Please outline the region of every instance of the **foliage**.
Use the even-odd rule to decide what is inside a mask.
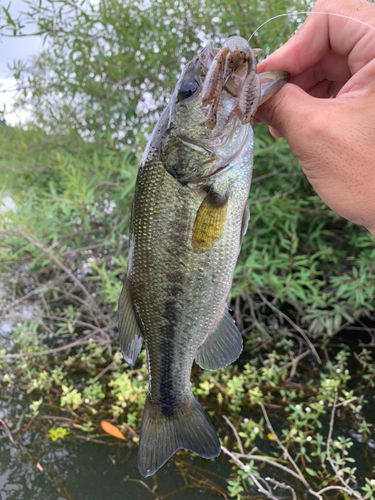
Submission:
[[[145,134],[167,100],[182,65],[209,37],[219,41],[229,33],[247,34],[268,17],[304,4],[265,1],[261,15],[259,4],[234,1],[157,1],[149,3],[104,0],[97,6],[66,1],[31,3],[25,19],[8,19],[3,31],[25,32],[27,16],[33,17],[46,38],[45,50],[27,67],[17,62],[14,69],[24,99],[32,104],[35,121],[24,129],[0,124],[0,201],[0,233],[0,319],[11,323],[11,333],[0,337],[0,394],[17,390],[31,399],[26,416],[52,440],[82,438],[114,443],[100,428],[100,421],[112,422],[126,437],[125,447],[137,443],[143,404],[148,385],[146,356],[143,352],[133,370],[125,364],[117,344],[117,302],[127,264],[128,234],[131,202],[140,156],[138,147],[146,145]],[[338,493],[343,498],[374,498],[373,444],[375,423],[371,410],[375,386],[374,343],[375,240],[364,229],[340,219],[327,208],[313,192],[284,140],[272,140],[264,126],[256,126],[254,177],[249,200],[251,217],[234,277],[231,299],[234,317],[247,342],[239,364],[214,373],[193,368],[192,389],[210,415],[235,466],[228,488],[232,498],[244,499],[261,491],[263,496],[303,497],[309,488],[325,500]],[[282,36],[279,23],[271,24],[254,42],[269,52],[294,30],[297,21],[283,22],[286,30]],[[355,471],[354,443],[368,454],[370,465]],[[29,426],[13,422],[21,440]],[[180,452],[174,459],[182,474],[186,466]],[[358,338],[346,333],[349,326]],[[231,416],[226,425],[221,416]]]
[[[155,0],[148,2],[141,0],[101,0],[96,6],[89,2],[76,2],[72,0],[27,1],[26,13],[13,20],[6,6],[1,8],[4,21],[2,32],[8,35],[30,32],[29,22],[37,23],[36,31],[44,35],[45,49],[32,61],[15,61],[10,73],[17,81],[20,105],[27,103],[32,106],[34,121],[53,134],[70,134],[73,129],[83,137],[107,146],[114,143],[134,144],[134,136],[141,130],[148,130],[168,101],[182,66],[211,38],[220,43],[229,35],[239,34],[248,38],[261,23],[273,16],[293,10],[307,10],[309,0],[252,2],[205,0]],[[253,43],[267,51],[283,43],[295,30],[300,19],[293,17],[276,20],[255,35]]]
[[[48,433],[49,438],[53,441],[57,441],[58,439],[62,439],[69,435],[70,431],[69,429],[60,427],[58,427],[54,429],[50,429]]]
[[[246,498],[256,482],[263,481],[258,465],[265,458],[278,463],[279,443],[292,455],[305,481],[316,490],[340,485],[340,480],[332,474],[326,451],[328,441],[332,462],[350,489],[358,478],[351,454],[353,439],[341,422],[345,416],[355,433],[371,441],[375,423],[363,413],[372,394],[365,395],[375,384],[375,368],[371,343],[349,349],[344,338],[340,350],[332,346],[333,336],[339,336],[343,326],[350,324],[360,332],[365,330],[357,320],[367,315],[371,319],[371,290],[363,287],[359,302],[357,281],[362,275],[352,269],[365,270],[368,282],[375,279],[369,257],[374,250],[374,240],[360,228],[340,220],[325,208],[302,179],[297,183],[298,168],[282,140],[272,142],[261,128],[256,141],[257,167],[250,199],[252,218],[236,271],[232,293],[236,320],[247,339],[241,367],[235,366],[216,372],[193,371],[193,391],[210,413],[230,414],[246,455],[253,456],[238,469],[229,487],[230,494],[239,499]],[[15,322],[11,350],[15,358],[0,358],[0,374],[3,391],[19,385],[32,396],[30,414],[37,419],[54,409],[67,415],[64,424],[45,430],[51,439],[73,439],[76,432],[82,432],[94,438],[103,420],[115,421],[130,443],[137,442],[143,404],[148,385],[146,360],[143,352],[135,369],[128,369],[118,350],[116,336],[116,306],[127,264],[127,238],[132,194],[139,157],[128,149],[78,157],[63,151],[50,156],[48,184],[42,176],[20,176],[13,189],[11,184],[3,185],[3,191],[12,197],[16,207],[2,211],[1,231],[3,235],[1,268],[4,313]],[[271,419],[283,422],[276,441],[274,431],[269,429],[261,409],[278,409]],[[340,409],[339,430],[328,439],[327,428],[334,403]],[[361,484],[364,497],[371,498],[372,476],[370,471]],[[30,131],[17,130],[7,136],[27,143]],[[36,366],[16,354],[41,352]],[[8,140],[2,161],[8,165],[10,151],[16,151],[15,144]],[[305,487],[287,476],[283,483],[299,492]],[[223,445],[234,448],[230,434],[225,430]],[[29,161],[39,167],[39,159],[29,155]],[[269,159],[269,165],[263,164],[262,149]],[[56,431],[60,428],[69,429],[68,435]],[[342,243],[333,248],[331,238]],[[22,177],[23,191],[18,190]],[[222,420],[215,423],[223,429]]]

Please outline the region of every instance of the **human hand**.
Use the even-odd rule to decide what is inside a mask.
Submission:
[[[318,0],[311,12],[323,12],[328,14],[310,14],[298,33],[282,47],[258,65],[258,72],[285,70],[291,74],[290,82],[257,110],[256,118],[270,125],[270,132],[277,137],[285,136],[292,151],[299,159],[304,172],[320,197],[338,214],[365,227],[375,236],[375,5],[362,0]],[[354,19],[335,16],[328,13],[337,13]]]

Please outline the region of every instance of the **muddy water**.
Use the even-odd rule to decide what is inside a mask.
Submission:
[[[158,498],[144,486],[147,485],[151,489],[156,488],[157,496],[167,495],[178,500],[204,500],[223,498],[219,493],[199,487],[192,489],[184,489],[184,479],[172,459],[157,473],[157,483],[151,478],[144,479],[138,472],[137,463],[137,450],[121,443],[115,444],[108,443],[104,444],[69,438],[52,442],[41,428],[40,419],[36,420],[18,442],[17,422],[22,422],[22,430],[30,419],[29,398],[25,392],[18,392],[0,380],[0,418],[9,425],[9,434],[5,433],[4,426],[0,424],[0,500],[145,500]],[[357,477],[367,476],[375,462],[375,431],[371,435],[365,444],[363,436],[351,427],[351,422],[344,422],[336,418],[333,439],[339,436],[348,437],[354,442],[349,454],[356,459]],[[210,479],[223,490],[227,489],[226,480],[231,474],[231,465],[226,458],[222,457],[209,461],[183,454],[183,459],[187,464],[200,469]],[[370,424],[375,425],[375,390],[366,391],[365,417]],[[12,322],[3,321],[0,327],[0,348],[11,347]],[[270,416],[278,435],[282,430],[282,419],[276,414]],[[272,454],[272,445],[263,441],[261,447],[264,452]],[[326,435],[328,431],[328,426],[319,431]],[[25,309],[24,314],[30,313]],[[271,470],[267,474],[275,472]]]
[[[0,500],[146,500],[155,498],[139,481],[144,481],[151,489],[155,486],[152,478],[142,479],[137,468],[137,450],[118,445],[112,446],[88,442],[71,442],[67,439],[53,442],[40,431],[31,430],[22,437],[22,444],[12,444],[6,433],[0,433]],[[184,481],[172,459],[157,473],[158,495],[162,496],[184,487]],[[9,422],[10,417],[21,416],[25,405],[25,400],[17,400],[15,393],[6,397],[0,397],[0,418]],[[192,465],[212,471],[224,478],[230,475],[230,466],[226,460],[206,461],[197,457],[184,456],[184,460]],[[178,492],[173,498],[180,500],[198,500],[222,498],[222,496],[204,489],[195,488]],[[225,482],[221,481],[220,487],[225,490]],[[14,429],[9,429],[15,434]]]

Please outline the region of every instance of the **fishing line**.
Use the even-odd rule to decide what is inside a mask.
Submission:
[[[334,16],[343,18],[355,21],[375,31],[375,27],[365,22],[347,15],[335,13],[326,12],[298,11],[297,12],[280,14],[272,17],[260,25],[251,35],[248,40],[249,43],[253,37],[260,29],[271,21],[278,18],[285,17],[289,17],[302,14],[307,15],[317,15]]]

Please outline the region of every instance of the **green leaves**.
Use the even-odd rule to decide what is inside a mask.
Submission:
[[[249,199],[251,217],[235,273],[232,296],[249,294],[255,298],[255,289],[268,290],[270,294],[277,297],[278,307],[283,307],[287,303],[302,314],[302,324],[313,336],[332,336],[346,322],[353,323],[357,317],[368,315],[373,307],[375,284],[374,268],[375,254],[375,239],[365,230],[342,219],[328,209],[313,191],[305,178],[300,178],[300,167],[284,140],[273,141],[263,127],[255,126],[256,138],[254,176]]]
[[[362,487],[362,490],[365,494],[364,498],[367,500],[373,500],[375,497],[375,479],[364,478],[366,483],[364,487]]]
[[[45,37],[45,48],[30,64],[14,64],[11,70],[17,82],[19,105],[31,104],[33,120],[58,135],[74,129],[83,137],[105,146],[113,141],[117,146],[136,142],[136,132],[144,131],[157,119],[172,93],[182,67],[211,39],[219,44],[229,35],[240,34],[246,38],[263,22],[275,14],[286,13],[291,1],[281,1],[273,4],[263,3],[261,10],[255,4],[233,0],[220,1],[177,0],[155,1],[146,3],[129,0],[102,0],[94,6],[90,1],[80,5],[69,0],[28,4],[24,14],[18,19],[11,18],[8,8],[3,7],[3,25],[0,29],[5,34],[17,35],[28,31],[24,27],[31,21],[37,25],[37,31]],[[296,16],[271,22],[254,37],[253,44],[262,47],[265,55],[284,42],[294,33],[298,23]],[[307,0],[293,1],[293,8],[306,8]]]
[[[69,435],[70,431],[70,429],[66,428],[58,427],[54,429],[50,429],[48,433],[48,437],[53,441],[58,441],[56,440],[62,439],[68,435]]]
[[[45,34],[48,48],[27,69],[23,62],[15,62],[12,71],[19,85],[20,105],[28,99],[34,109],[34,122],[25,130],[0,124],[0,197],[9,196],[15,204],[12,210],[1,207],[0,228],[2,232],[0,271],[3,282],[10,284],[1,300],[19,311],[32,300],[34,317],[21,320],[12,333],[10,345],[23,352],[50,351],[50,355],[14,360],[9,374],[8,363],[0,359],[3,388],[18,387],[36,397],[29,410],[40,414],[51,401],[75,413],[71,435],[76,427],[91,434],[98,426],[96,420],[118,418],[124,422],[122,430],[136,442],[148,380],[144,351],[135,370],[129,370],[116,346],[116,311],[122,276],[126,271],[130,209],[140,157],[136,151],[143,148],[155,120],[167,101],[182,67],[210,38],[219,43],[230,34],[248,35],[265,19],[285,12],[291,2],[254,2],[207,0],[171,0],[140,3],[131,1],[103,0],[96,6],[65,0],[30,4],[26,19],[32,17]],[[235,274],[232,295],[236,297],[236,320],[243,323],[245,349],[238,365],[216,372],[193,371],[193,390],[213,413],[229,412],[247,452],[255,446],[267,446],[263,456],[283,465],[286,461],[258,409],[274,409],[275,431],[308,480],[323,486],[333,485],[331,468],[327,466],[327,425],[337,393],[339,415],[350,415],[350,425],[365,440],[371,440],[374,428],[370,415],[364,419],[365,389],[375,387],[375,370],[371,348],[362,347],[349,359],[350,350],[330,345],[331,338],[345,325],[372,313],[375,281],[375,240],[365,230],[342,220],[328,209],[312,190],[285,141],[271,139],[264,125],[256,125],[254,177],[250,195],[251,218]],[[253,41],[252,46],[261,46],[265,54],[287,39],[299,23],[282,18],[269,23]],[[336,439],[336,427],[330,449],[334,463],[347,480],[354,480],[350,438]],[[250,490],[249,470],[256,475],[256,462],[250,461],[248,471],[242,471],[228,484],[232,498],[245,498]],[[23,21],[8,19],[4,10],[1,30],[11,34],[23,29]],[[362,489],[366,499],[374,497],[374,479],[366,479]],[[314,358],[305,337],[317,347],[323,363],[313,369]],[[63,437],[59,428],[50,429],[50,439]],[[88,291],[88,296],[71,277],[75,276]],[[33,239],[39,247],[23,237],[19,230]],[[268,306],[258,293],[267,297]]]

